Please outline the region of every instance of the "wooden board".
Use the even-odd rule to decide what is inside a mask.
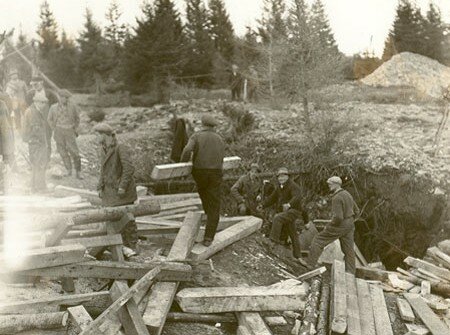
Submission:
[[[421,268],[432,273],[436,276],[440,277],[446,280],[450,280],[450,270],[443,268],[441,268],[435,265],[422,260],[411,257],[408,257],[403,261],[407,264],[416,268]]]
[[[361,326],[360,310],[357,293],[356,282],[354,275],[347,273],[345,274],[346,278],[347,298],[347,335],[362,335]]]
[[[80,262],[84,261],[84,256],[86,249],[84,246],[77,244],[74,245],[60,246],[29,250],[26,253],[20,261],[11,263],[11,261],[4,255],[0,255],[0,273],[5,273],[24,270],[44,268],[49,267]]]
[[[157,283],[153,286],[149,295],[148,303],[143,316],[145,324],[150,328],[152,334],[161,334],[166,319],[178,287],[178,282],[174,282],[172,283]],[[195,212],[188,212],[176,238],[167,257],[167,260],[185,260],[190,253],[195,241],[201,222],[201,213]]]
[[[331,331],[340,334],[344,334],[347,328],[347,299],[346,297],[347,293],[345,271],[345,266],[342,261],[334,260],[332,270],[331,294],[330,319],[330,325]]]
[[[433,258],[438,262],[448,269],[450,269],[450,256],[443,252],[437,247],[432,247],[427,249],[427,255],[428,255]]]
[[[400,315],[404,321],[413,322],[415,321],[415,317],[411,307],[408,302],[404,299],[400,297],[397,297],[397,305]]]
[[[65,239],[61,241],[61,245],[65,245],[78,244],[82,245],[87,248],[100,247],[114,246],[123,244],[122,237],[120,234],[114,234],[112,235],[108,235],[92,237],[80,238],[69,239]]]
[[[377,335],[393,335],[391,323],[388,312],[384,295],[383,289],[376,285],[369,285],[370,292],[374,315],[375,327]]]
[[[101,291],[90,293],[80,294],[64,295],[58,296],[39,299],[28,300],[22,301],[15,301],[5,302],[0,304],[0,314],[23,314],[34,313],[38,310],[41,311],[47,308],[52,307],[54,308],[58,306],[65,305],[76,305],[84,303],[90,301],[103,298],[109,296],[109,291]]]
[[[63,221],[60,225],[56,226],[54,230],[51,233],[46,239],[46,246],[49,247],[58,245],[61,240],[65,237],[68,232],[74,225],[72,218],[67,218],[67,219]],[[76,241],[75,243],[72,244],[76,244]]]
[[[216,234],[214,239],[211,245],[207,247],[201,244],[197,244],[193,247],[191,255],[191,259],[200,261],[201,260],[205,260],[226,247],[231,244],[244,238],[250,235],[261,228],[262,223],[262,219],[254,217],[251,217],[224,230]]]
[[[333,261],[336,260],[343,261],[344,259],[344,255],[341,249],[340,242],[339,240],[335,240],[335,241],[331,243],[324,248],[324,250],[318,260],[318,264],[333,264]],[[355,257],[357,267],[363,267],[363,265],[359,259],[358,257]],[[357,247],[355,243],[355,245],[355,256],[356,254],[356,249]]]
[[[193,167],[191,162],[182,163],[175,163],[171,164],[159,165],[154,166],[151,176],[152,179],[156,180],[160,180],[173,178],[190,175]],[[234,155],[233,157],[225,157],[223,161],[223,170],[227,170],[232,169],[239,167],[241,160],[242,159]]]
[[[118,312],[117,314],[127,335],[150,335],[139,312],[137,303],[131,298]],[[119,281],[115,281],[112,286],[110,292],[113,301],[119,299],[122,295],[126,293],[129,288],[125,282]]]
[[[193,206],[200,207],[201,209],[202,203],[200,198],[192,198],[194,199],[189,199],[181,201],[173,202],[171,203],[161,204],[161,207],[160,214],[164,214],[166,212],[176,209],[184,208]]]
[[[326,272],[326,267],[321,267],[305,273],[301,275],[296,278],[297,280],[304,281],[314,277],[322,274]]]
[[[222,287],[200,288],[186,288],[177,293],[176,298],[177,301],[184,312],[201,313],[220,313],[234,311],[274,311],[297,310],[304,308],[306,296],[306,290],[302,285],[295,288],[247,287]]]
[[[158,266],[162,269],[156,278],[160,281],[187,281],[191,280],[192,267],[187,264],[183,264],[171,262],[149,262],[145,263],[129,262],[101,261],[89,261],[79,263],[47,268],[43,269],[22,271],[18,274],[30,276],[29,275],[35,276],[38,275],[46,277],[93,278],[111,279],[120,280],[139,279],[149,271]]]
[[[78,332],[84,330],[93,319],[82,305],[78,305],[80,306],[71,307],[67,309],[71,323],[75,328]]]
[[[368,284],[365,280],[357,278],[356,281],[357,292],[358,298],[358,302],[360,310],[361,329],[362,335],[376,335],[375,325],[374,320],[373,308]]]
[[[242,313],[237,313],[237,317],[239,326],[244,326],[248,330],[251,335],[271,335],[272,333],[265,323],[263,319],[259,313],[255,312],[240,312]]]

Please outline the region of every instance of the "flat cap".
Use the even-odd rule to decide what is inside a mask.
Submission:
[[[99,123],[92,129],[95,131],[99,133],[103,133],[109,135],[115,134],[113,128],[109,125],[105,123]]]
[[[66,89],[62,89],[58,91],[58,93],[61,97],[65,97],[67,98],[71,97],[71,93]]]
[[[201,117],[201,121],[204,126],[214,127],[218,125],[218,123],[214,117],[208,114],[205,114]]]
[[[330,177],[327,181],[327,183],[331,184],[335,184],[342,185],[342,179],[340,177],[336,176],[334,176]]]
[[[277,176],[282,175],[288,175],[289,173],[288,174],[288,169],[286,167],[283,167],[279,168],[277,172]]]

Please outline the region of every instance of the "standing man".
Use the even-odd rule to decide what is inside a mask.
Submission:
[[[215,131],[217,124],[216,120],[210,115],[204,115],[201,119],[202,125],[202,129],[191,136],[181,155],[181,162],[187,162],[192,157],[193,164],[192,175],[196,183],[197,187],[202,203],[202,205],[207,216],[207,221],[203,245],[210,246],[215,236],[220,216],[220,189],[222,181],[222,174],[223,160],[225,152],[225,144],[223,140]]]
[[[344,257],[346,272],[354,274],[356,269],[354,246],[354,216],[359,214],[359,209],[350,193],[342,188],[342,182],[341,178],[337,176],[333,176],[327,180],[328,185],[332,193],[332,221],[313,239],[307,263],[310,268],[314,268],[324,248],[329,244],[339,239]]]
[[[32,169],[32,175],[31,188],[32,192],[41,192],[46,190],[45,172],[49,161],[48,148],[48,131],[47,114],[48,100],[45,95],[40,94],[36,94],[33,99],[33,102],[26,111],[25,114],[22,127],[23,129],[23,140],[28,143],[29,149],[29,157]]]
[[[250,171],[246,174],[240,177],[236,182],[231,188],[231,192],[232,196],[236,199],[239,204],[238,207],[239,215],[255,215],[258,213],[256,203],[260,196],[262,192],[263,184],[261,178],[257,175],[260,171],[258,164],[254,163],[250,165]]]
[[[27,105],[26,103],[27,87],[26,83],[24,81],[20,80],[18,75],[18,71],[14,69],[10,74],[10,78],[5,90],[11,100],[12,107],[12,111],[14,115],[14,121],[16,129],[19,130],[21,129],[22,117]]]
[[[292,244],[293,257],[297,259],[303,266],[307,264],[301,259],[301,250],[299,240],[299,236],[296,224],[297,219],[302,218],[305,225],[308,221],[308,215],[306,211],[304,211],[301,202],[301,189],[294,181],[289,178],[288,169],[282,166],[277,172],[278,183],[275,189],[272,193],[263,203],[263,207],[265,208],[275,204],[279,213],[274,216],[270,234],[270,239],[277,243],[283,244],[286,240],[288,235],[290,237]]]
[[[259,82],[258,74],[254,66],[253,65],[249,67],[248,90],[248,101],[253,102],[257,102],[257,94]]]
[[[100,123],[93,128],[99,135],[101,165],[99,182],[97,188],[99,196],[102,200],[102,206],[111,207],[129,205],[133,204],[137,199],[136,187],[134,179],[134,168],[130,154],[130,150],[123,144],[119,144],[112,128],[108,124]],[[136,247],[138,239],[136,222],[128,222],[122,233],[124,248],[124,256],[129,257],[136,255]]]
[[[75,169],[77,179],[82,179],[81,174],[81,159],[76,140],[80,123],[79,110],[78,106],[69,101],[71,95],[68,90],[63,89],[59,93],[60,102],[52,105],[49,112],[48,121],[50,127],[54,133],[54,139],[56,143],[57,149],[61,157],[67,172],[67,177],[72,175],[72,159]]]
[[[241,94],[243,82],[243,78],[241,74],[238,70],[238,66],[234,63],[232,66],[231,78],[230,79],[231,89],[232,101],[239,101],[241,98]]]

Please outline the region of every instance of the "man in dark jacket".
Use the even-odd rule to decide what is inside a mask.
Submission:
[[[317,266],[317,262],[324,248],[329,244],[339,239],[344,257],[346,271],[354,275],[356,270],[354,246],[354,216],[359,213],[359,209],[350,193],[341,188],[342,182],[341,178],[337,176],[333,176],[327,180],[328,186],[333,193],[332,202],[332,220],[313,240],[307,262],[310,268]]]
[[[204,115],[201,120],[202,124],[202,129],[191,136],[181,155],[181,162],[187,162],[192,157],[193,166],[192,175],[196,183],[199,195],[201,199],[203,208],[207,216],[207,221],[203,245],[210,246],[216,233],[220,215],[220,189],[222,181],[222,174],[223,160],[225,152],[225,144],[222,138],[215,132],[216,121],[211,115]]]
[[[254,215],[258,214],[256,207],[257,199],[261,197],[263,185],[262,181],[258,174],[260,171],[258,164],[254,163],[250,166],[250,171],[246,174],[240,177],[236,182],[231,188],[231,192],[232,196],[236,199],[239,205],[238,206],[239,215]]]
[[[64,89],[59,92],[60,101],[50,107],[48,118],[49,127],[53,130],[58,153],[59,153],[66,168],[68,177],[72,175],[72,161],[73,159],[77,179],[82,179],[81,174],[81,159],[76,139],[78,135],[78,129],[80,121],[78,106],[69,101],[71,95],[69,91]]]
[[[287,168],[280,168],[277,173],[278,184],[270,196],[264,200],[263,205],[264,209],[275,204],[279,213],[274,216],[270,234],[270,239],[275,242],[282,243],[286,240],[286,234],[290,237],[292,244],[293,257],[302,262],[301,255],[301,250],[299,240],[299,236],[296,225],[296,220],[301,217],[305,225],[308,221],[308,215],[306,211],[304,211],[301,202],[301,188],[292,180],[289,177]]]
[[[231,92],[233,101],[239,101],[241,98],[241,94],[243,86],[243,79],[242,75],[238,70],[238,66],[234,64],[232,66],[232,70],[230,80]]]
[[[111,127],[104,123],[100,123],[93,128],[100,136],[99,140],[101,147],[100,151],[101,163],[100,176],[97,188],[103,206],[108,207],[120,206],[133,204],[137,199],[136,187],[133,174],[135,170],[131,160],[130,151],[125,145],[118,143],[115,133]],[[138,240],[136,223],[134,221],[128,223],[122,232],[124,246],[129,248],[134,251]],[[130,256],[136,252],[128,254],[124,256]]]

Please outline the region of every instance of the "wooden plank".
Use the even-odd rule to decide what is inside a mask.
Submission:
[[[65,245],[78,244],[82,245],[87,248],[100,247],[115,246],[124,244],[123,243],[121,234],[115,234],[113,235],[109,235],[92,237],[80,238],[69,239],[65,239],[61,241],[61,245]]]
[[[190,199],[171,203],[161,204],[161,207],[160,214],[164,214],[166,212],[177,209],[195,206],[201,208],[202,204],[201,199],[199,198],[192,198],[194,199]]]
[[[300,281],[304,281],[314,277],[322,274],[326,272],[326,267],[321,267],[305,273],[295,278]]]
[[[139,291],[145,287],[148,287],[148,283],[152,281],[157,275],[160,271],[160,267],[156,267],[156,268],[150,271],[144,276],[142,278],[135,282],[133,286],[123,294],[120,298],[115,301],[98,317],[92,322],[89,325],[81,334],[84,335],[89,335],[87,334],[95,335],[105,331],[108,329],[108,325],[105,322],[111,314],[117,313],[120,308],[131,298]]]
[[[167,317],[167,321],[176,322],[183,322],[206,323],[236,323],[237,321],[236,317],[233,313],[213,314],[199,314],[191,313],[173,312],[169,312]]]
[[[375,335],[376,333],[375,327],[373,310],[368,283],[364,280],[357,278],[356,283],[358,299],[358,303],[360,310],[361,332],[365,335]]]
[[[159,266],[161,271],[156,278],[160,281],[187,281],[191,280],[192,268],[187,264],[183,264],[172,262],[148,262],[144,263],[130,262],[102,261],[89,261],[79,263],[47,268],[43,269],[22,271],[17,274],[31,276],[39,275],[45,277],[93,278],[121,280],[132,280],[139,279],[144,276],[147,272]]]
[[[199,198],[199,194],[197,192],[194,192],[190,193],[181,193],[167,194],[153,195],[149,195],[143,196],[138,199],[140,202],[144,202],[148,200],[155,200],[162,204],[174,202],[181,201],[194,198]]]
[[[155,180],[160,180],[173,178],[190,175],[192,170],[192,162],[185,162],[181,163],[177,163],[161,165],[155,165],[151,174],[151,178]],[[223,164],[222,169],[225,170],[233,169],[239,167],[241,160],[242,159],[234,155],[233,157],[225,157],[223,160]]]
[[[359,261],[363,267],[367,267],[368,266],[368,262],[367,261],[356,244],[355,242],[354,246],[355,254]]]
[[[416,268],[420,268],[430,272],[437,276],[442,278],[446,280],[450,280],[450,270],[443,268],[441,268],[437,266],[422,260],[411,257],[408,257],[403,261],[407,264]]]
[[[153,286],[149,295],[149,300],[143,316],[145,324],[150,328],[152,334],[161,334],[166,319],[178,287],[178,283],[157,283]],[[176,238],[168,255],[166,260],[185,260],[190,253],[195,241],[201,222],[201,213],[195,212],[188,212]]]
[[[85,329],[89,323],[93,321],[93,319],[82,305],[78,305],[80,306],[71,307],[67,309],[71,323],[75,328],[78,332],[79,332]]]
[[[223,231],[224,230],[243,220],[238,221],[234,220],[222,220],[221,222],[220,220],[217,228],[217,232]],[[205,232],[206,228],[207,227],[204,226],[200,227],[198,234],[195,241],[198,243],[202,242],[204,239]],[[244,217],[243,221],[244,220],[245,220],[249,217]]]
[[[397,275],[395,274],[389,274],[389,283],[390,283],[392,287],[401,289],[407,291],[414,287],[415,285],[407,281],[399,279]]]
[[[239,326],[244,326],[248,330],[251,335],[271,335],[272,333],[265,323],[263,319],[259,313],[255,312],[240,312],[242,313],[237,313],[237,317]]]
[[[425,327],[421,325],[413,324],[405,324],[406,327],[408,331],[409,332],[404,335],[426,335],[430,334],[430,331]]]
[[[354,275],[345,272],[346,279],[347,297],[347,335],[361,335],[362,333],[361,328],[360,309],[358,301],[356,282]]]
[[[200,288],[186,288],[177,293],[176,298],[177,301],[184,312],[201,313],[220,313],[234,311],[240,312],[247,311],[275,311],[296,310],[304,308],[306,296],[306,290],[302,285],[294,288],[249,287],[222,287]]]
[[[251,335],[250,331],[244,326],[238,326],[237,330],[236,331],[236,335]]]
[[[207,259],[216,253],[223,249],[229,245],[246,237],[250,235],[261,228],[262,223],[262,219],[254,217],[251,217],[226,229],[222,231],[217,233],[211,245],[207,247],[201,244],[195,244],[192,250],[191,257],[194,260],[203,260]]]
[[[345,333],[347,326],[347,310],[346,287],[345,266],[342,261],[335,260],[333,263],[332,272],[332,288],[331,295],[332,299],[331,303],[330,324],[331,330],[336,333],[341,334]]]
[[[415,317],[411,307],[408,302],[404,299],[400,297],[397,297],[397,305],[400,315],[404,321],[413,322],[415,321]]]
[[[150,335],[139,312],[137,304],[132,298],[117,312],[118,316],[127,335]],[[129,289],[126,283],[119,281],[115,281],[112,286],[110,292],[111,296],[114,301],[118,299],[129,290]]]
[[[369,285],[374,315],[375,327],[377,335],[393,335],[392,327],[387,308],[384,296],[383,290],[379,286],[375,285]]]
[[[0,305],[0,314],[25,314],[34,313],[38,310],[43,310],[50,307],[55,307],[63,305],[76,305],[84,303],[90,301],[103,298],[109,295],[109,291],[102,291],[98,292],[88,293],[82,294],[64,295],[46,298],[29,300],[21,301],[13,301],[2,303]]]
[[[60,246],[29,250],[22,257],[18,258],[19,261],[10,259],[4,254],[0,256],[0,273],[7,273],[17,271],[32,269],[36,269],[67,264],[80,262],[84,260],[84,256],[86,249],[84,246],[77,244],[74,245]]]
[[[404,295],[407,300],[418,316],[429,330],[430,330],[433,335],[450,335],[450,330],[439,318],[431,309],[421,297],[417,294],[405,293]]]
[[[437,247],[432,247],[427,249],[427,255],[428,255],[433,258],[441,264],[448,269],[450,269],[450,256],[443,252]]]
[[[55,228],[50,235],[46,239],[46,246],[49,247],[58,245],[63,238],[65,237],[68,232],[74,225],[72,218],[67,218],[67,219],[63,221],[60,225],[56,226]]]

